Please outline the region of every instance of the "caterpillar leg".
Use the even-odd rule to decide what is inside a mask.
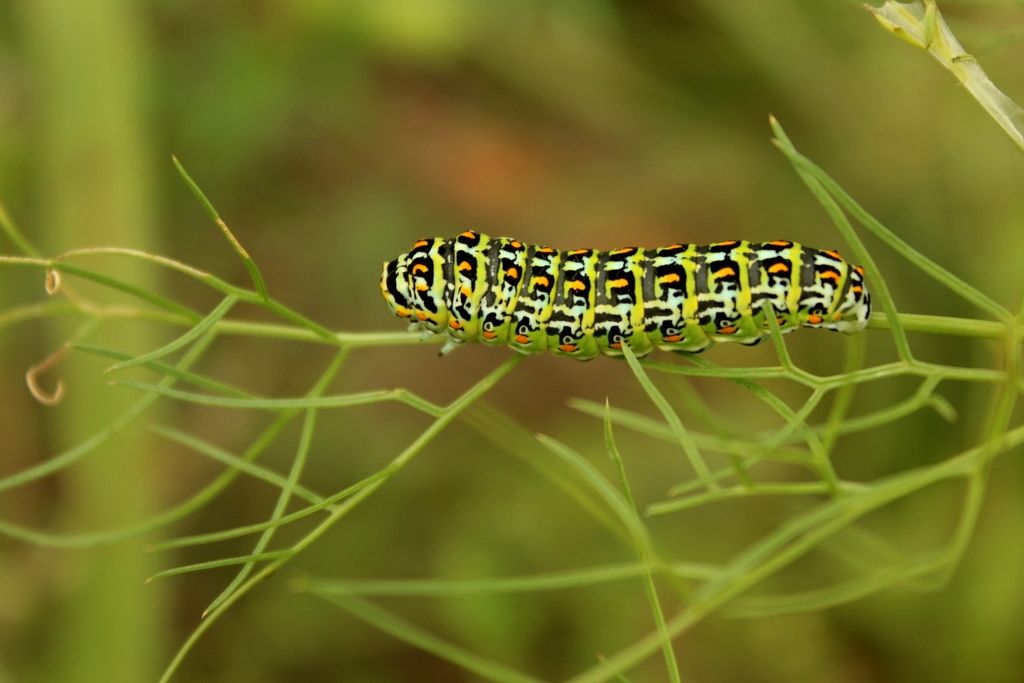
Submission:
[[[444,344],[440,349],[438,353],[439,356],[445,356],[449,354],[454,350],[460,346],[462,342],[457,341],[449,337]]]

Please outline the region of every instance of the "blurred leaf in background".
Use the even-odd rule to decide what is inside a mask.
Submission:
[[[334,330],[398,329],[377,295],[378,267],[421,236],[453,235],[467,227],[564,248],[787,238],[826,248],[846,246],[782,155],[770,144],[767,114],[779,116],[800,147],[900,236],[1013,311],[1020,301],[1024,238],[1024,168],[1020,154],[943,68],[879,28],[860,3],[807,0],[562,0],[233,0],[211,3],[182,0],[20,0],[0,6],[0,197],[31,239],[53,254],[82,245],[115,244],[156,250],[243,285],[248,274],[173,171],[171,153],[184,163],[253,255],[276,298]],[[747,620],[715,615],[675,642],[684,681],[1020,681],[1024,651],[1018,536],[1024,527],[1021,463],[1013,455],[996,462],[978,529],[961,569],[941,592],[887,591],[832,610]],[[520,575],[636,561],[634,554],[534,468],[477,427],[476,407],[427,447],[422,456],[283,573],[346,577],[459,579]],[[251,552],[249,541],[230,541],[213,556],[194,548],[157,560],[143,553],[144,539],[118,551],[52,550],[0,539],[0,676],[30,680],[152,680],[233,574],[230,568],[142,587],[141,578],[156,568]],[[228,611],[186,660],[180,681],[457,681],[477,678],[275,581]],[[653,627],[641,583],[633,580],[558,592],[380,600],[402,618],[476,653],[550,680],[570,677]],[[124,433],[115,449],[41,482],[0,494],[0,516],[20,523],[74,530],[128,521],[183,499],[217,471],[193,453],[146,433]],[[106,387],[100,362],[79,360],[45,377],[68,385],[68,402],[54,410],[37,405],[24,389],[23,371],[50,353],[81,321],[71,318],[0,329],[0,476],[29,467],[99,428],[126,392]],[[486,399],[530,433],[542,432],[574,447],[614,481],[598,422],[566,405],[574,397],[657,416],[625,363],[536,357],[520,365]],[[980,387],[948,383],[940,393],[960,414],[954,426],[929,410],[839,443],[832,461],[843,479],[865,480],[941,459],[966,447],[990,406]],[[322,412],[303,483],[324,493],[378,470],[430,422],[399,404]],[[433,345],[369,349],[345,366],[333,390],[347,392],[403,386],[439,404],[452,400],[505,358],[505,350],[468,347],[440,360]],[[720,563],[803,508],[769,497],[647,520],[657,544],[675,556]],[[331,357],[331,350],[251,338],[226,338],[199,363],[203,372],[267,396],[302,396]],[[1024,99],[1024,5],[1013,0],[946,0],[940,8],[960,40],[1008,95]],[[662,382],[658,384],[685,420],[711,432],[723,424],[757,434],[775,417],[748,394],[722,381]],[[950,484],[875,512],[865,526],[909,547],[927,548],[948,536],[964,493]],[[867,240],[902,312],[973,316],[969,306],[871,239]],[[637,501],[658,501],[685,470],[679,454],[648,435],[615,432]],[[263,425],[255,414],[173,403],[159,417],[239,454]],[[264,521],[277,491],[245,478],[199,515],[173,529],[177,536]],[[217,305],[207,290],[179,277],[111,262],[102,267],[202,311]],[[926,361],[968,365],[999,354],[996,342],[914,335],[915,350]],[[808,333],[787,338],[792,355],[813,373],[838,372],[844,343],[837,336]],[[817,554],[798,563],[770,588],[800,590],[834,581],[842,564]],[[0,310],[42,298],[41,272],[1,270]],[[139,354],[172,339],[174,333],[125,322],[110,345]],[[767,343],[756,349],[717,347],[708,357],[722,366],[771,365],[774,352]],[[916,388],[909,382],[858,391],[854,411],[866,412]],[[300,427],[291,424],[260,463],[286,473]],[[892,358],[892,344],[872,330],[866,357],[875,364]],[[653,657],[630,675],[636,681],[665,679],[665,663]],[[796,386],[766,383],[794,405],[805,396]],[[250,305],[238,315],[266,321],[266,313]]]

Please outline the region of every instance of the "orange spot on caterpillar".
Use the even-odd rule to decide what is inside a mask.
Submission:
[[[483,337],[488,340],[492,340],[497,337],[497,333],[490,330],[486,330],[481,333]]]
[[[572,280],[567,283],[569,288],[573,290],[581,291],[586,289],[587,285],[583,281],[579,280]]]
[[[819,278],[825,280],[823,279],[828,279],[837,282],[841,279],[840,275],[834,271],[826,271],[819,273]]]
[[[727,326],[719,329],[719,333],[729,335],[733,334],[737,331],[738,327],[731,325]]]
[[[414,249],[427,246],[429,245],[429,241],[424,239],[423,239],[416,241],[413,246]]]
[[[623,248],[614,250],[610,252],[612,255],[616,255],[629,254],[635,252],[637,248],[631,247],[629,248]]]
[[[622,278],[613,280],[608,283],[611,287],[616,288],[626,287],[629,283],[627,279]]]
[[[855,285],[851,287],[851,291],[858,294],[862,292],[863,291],[863,287],[858,285]]]
[[[506,270],[506,276],[509,278],[518,278],[519,272],[516,267],[511,267]]]
[[[461,238],[462,237],[473,238],[477,236],[476,232],[469,230],[467,230],[460,233]]]
[[[810,314],[807,319],[807,323],[813,325],[820,324],[823,320],[822,316],[815,314]]]
[[[458,269],[460,272],[464,271],[473,270],[473,264],[468,261],[463,261],[458,264]]]
[[[520,241],[516,240],[512,240],[509,245],[513,248],[518,249],[522,247],[522,243]]]
[[[734,246],[740,243],[736,240],[729,240],[725,241],[717,242],[711,244],[710,246],[716,246],[714,247],[723,246]]]
[[[862,276],[864,275],[864,271],[863,267],[858,265],[854,267],[854,271],[860,275]]]
[[[836,259],[841,260],[842,258],[838,250],[824,250],[823,253]]]
[[[680,278],[679,274],[675,273],[671,273],[659,279],[659,283],[670,283],[679,282]]]
[[[410,311],[404,307],[400,307],[395,310],[395,314],[399,317],[405,318],[410,316]]]
[[[571,255],[580,255],[590,253],[591,250],[587,249],[577,249],[567,252]]]
[[[732,268],[727,266],[720,269],[713,274],[717,278],[727,277],[736,275],[736,271]]]
[[[460,288],[460,293],[465,297],[472,297],[473,292],[472,291],[469,287],[463,286],[461,287]]]
[[[549,254],[554,252],[554,249],[549,247],[540,247],[536,250],[538,254],[539,253]]]
[[[412,271],[415,275],[415,273],[426,273],[429,269],[427,266],[421,263],[417,263],[412,267]]]
[[[678,334],[673,334],[675,335],[670,335],[663,337],[663,341],[672,343],[680,341],[682,338],[682,336]]]
[[[623,346],[621,342],[615,342],[610,344],[610,347],[614,349],[619,349]]]
[[[788,264],[784,263],[777,263],[772,265],[768,268],[768,272],[771,273],[789,272],[790,268]]]
[[[529,342],[529,338],[525,335],[519,334],[514,337],[514,341],[520,344],[526,344]]]
[[[793,243],[791,241],[783,240],[776,240],[768,243],[773,246],[786,247],[792,246]]]
[[[574,344],[561,344],[558,348],[563,351],[569,353],[576,351],[578,347]]]
[[[420,311],[419,310],[416,314],[419,320],[423,321],[427,320],[428,316],[426,312]]]
[[[430,287],[426,284],[424,283],[420,283],[415,286],[416,291],[427,291]]]
[[[452,318],[449,322],[449,326],[453,329],[463,329],[463,325],[458,321]]]
[[[546,287],[551,283],[548,277],[543,275],[532,277],[531,286],[535,286],[539,284]]]

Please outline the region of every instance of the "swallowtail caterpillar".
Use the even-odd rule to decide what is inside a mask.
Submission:
[[[383,265],[380,289],[393,314],[411,321],[410,330],[448,336],[442,356],[464,342],[477,341],[489,345],[507,345],[523,354],[548,351],[586,361],[600,355],[621,355],[624,343],[639,357],[655,348],[693,353],[705,350],[717,341],[755,345],[771,332],[768,311],[772,310],[783,333],[805,326],[849,333],[863,330],[871,312],[863,268],[849,264],[835,251],[811,248],[792,241],[753,242],[733,240],[704,245],[678,244],[650,249],[631,247],[606,251],[579,249],[561,251],[504,237],[494,238],[468,230],[452,238],[421,239],[406,253]]]

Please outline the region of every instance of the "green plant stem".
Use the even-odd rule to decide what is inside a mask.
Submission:
[[[821,205],[868,274],[867,278],[874,293],[874,299],[880,303],[882,308],[891,324],[890,329],[899,358],[905,362],[911,362],[913,357],[905,332],[900,324],[897,308],[886,281],[872,256],[833,197],[822,186],[820,178],[799,164],[800,156],[780,124],[774,117],[770,117],[770,124],[775,136],[774,143],[788,158],[805,184]]]
[[[24,37],[30,55],[33,110],[31,133],[33,137],[32,191],[41,210],[40,223],[47,251],[77,244],[124,243],[158,251],[161,239],[152,212],[153,198],[143,84],[148,82],[144,20],[139,4],[126,0],[33,0],[21,3]],[[36,676],[66,683],[133,683],[153,679],[164,647],[163,590],[143,587],[142,580],[154,571],[153,561],[131,543],[114,543],[72,556],[53,566],[56,580],[73,579],[41,646],[47,650],[38,660],[47,664]],[[74,449],[12,480],[22,482],[78,461],[62,478],[62,510],[77,523],[96,528],[150,515],[160,489],[147,462],[147,433],[133,420],[154,403],[145,399],[128,406],[129,397],[92,386],[95,376],[80,358],[71,357],[59,369],[70,391],[61,409],[47,421],[51,441],[72,443],[113,418],[117,427],[95,435],[84,448]],[[154,306],[168,306],[168,300],[149,293],[159,289],[158,274],[139,263],[117,263],[108,279],[134,281],[132,293]],[[153,341],[149,325],[119,331],[120,341],[130,346],[148,347]],[[22,253],[38,252],[34,244],[14,239]],[[53,325],[48,333],[63,342],[65,331]],[[173,311],[184,316],[188,308],[170,304]]]
[[[167,683],[196,642],[219,618],[222,614],[257,585],[276,572],[286,563],[314,543],[347,514],[375,492],[382,484],[399,471],[460,414],[516,367],[521,361],[522,357],[514,355],[446,407],[446,412],[435,420],[411,445],[404,450],[383,470],[386,475],[360,490],[333,509],[328,517],[296,543],[291,546],[289,555],[273,561],[259,570],[206,616],[178,650],[161,678],[159,683]]]
[[[265,282],[259,269],[247,251],[241,244],[227,225],[206,195],[190,176],[176,157],[172,157],[173,163],[179,174],[239,257],[249,274],[257,293],[262,301],[269,302],[270,299]]]
[[[677,442],[686,456],[698,479],[711,489],[716,488],[718,484],[710,477],[710,471],[697,446],[672,407],[646,374],[638,360],[627,345],[623,345],[623,355],[639,383],[666,421],[676,438]]]
[[[690,605],[668,621],[667,628],[673,639],[688,630],[714,610],[795,560],[824,540],[873,510],[941,481],[970,476],[981,461],[1021,445],[1024,441],[1024,425],[1008,432],[994,443],[976,447],[935,465],[911,470],[883,479],[860,493],[841,497],[801,515],[742,553],[726,567],[721,575],[698,588]],[[600,664],[570,679],[571,683],[597,683],[641,661],[661,647],[661,634],[655,631],[623,649]]]
[[[717,570],[713,565],[690,563],[653,564],[643,562],[633,562],[523,576],[510,576],[482,579],[444,580],[422,579],[369,580],[347,579],[300,579],[293,582],[293,587],[300,592],[311,592],[323,595],[337,595],[443,597],[512,594],[555,591],[640,578],[650,571],[696,580],[706,580],[717,575]]]
[[[346,610],[356,617],[384,632],[411,645],[450,662],[484,679],[506,683],[541,683],[539,680],[503,665],[483,658],[460,647],[454,645],[428,632],[365,600],[351,596],[329,595],[322,598]]]
[[[654,566],[660,563],[648,535],[639,536],[633,535],[634,552],[647,569],[643,575],[645,591],[654,620],[662,638],[662,650],[670,680],[674,683],[679,683],[681,679],[672,641],[666,627],[664,613],[653,576]],[[615,440],[610,415],[610,405],[606,400],[604,422],[605,447],[617,470],[621,492],[628,506],[628,513],[633,519],[633,523],[643,529],[643,523],[639,516],[637,506],[628,479],[624,463]],[[740,466],[737,471],[745,474]]]
[[[315,431],[317,412],[316,408],[307,408],[300,438],[288,478],[281,490],[270,518],[270,522],[277,522],[284,514],[293,493],[304,489],[298,482],[304,469]],[[309,393],[310,398],[317,397],[323,393],[338,374],[348,355],[347,350],[340,350],[333,359]],[[229,585],[215,598],[204,612],[204,616],[224,602],[251,573],[255,566],[255,560],[245,564]],[[277,529],[274,524],[263,531],[252,552],[254,558],[263,555]],[[314,504],[321,500],[313,500]]]

